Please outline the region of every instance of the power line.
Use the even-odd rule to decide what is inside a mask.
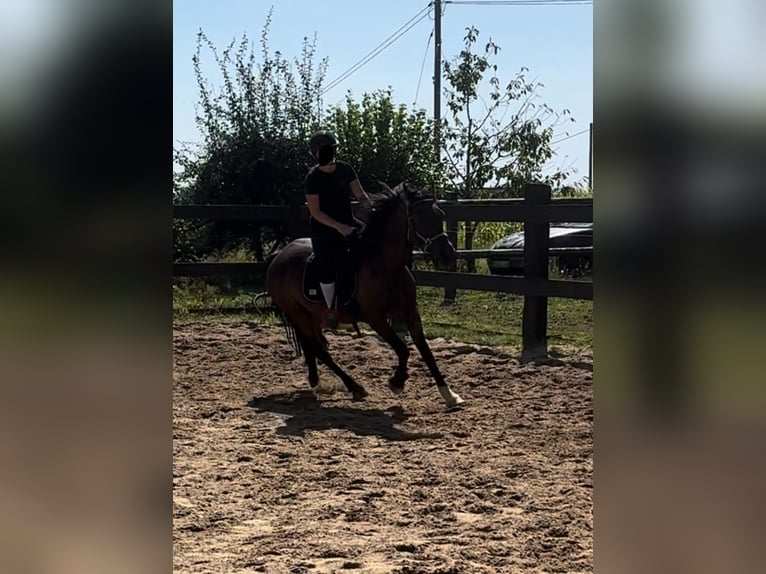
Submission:
[[[592,5],[594,0],[444,0],[445,4],[463,5],[504,6],[544,6],[567,5]]]
[[[551,142],[551,145],[554,145],[558,143],[562,142],[575,137],[589,132],[591,128],[589,128],[573,134],[572,134]]]
[[[330,83],[320,94],[321,95],[332,89],[349,77],[355,72],[368,63],[388,47],[414,27],[421,21],[427,17],[428,6],[417,15],[411,19],[407,23],[375,49],[374,49],[353,66]]]
[[[427,58],[431,40],[434,34],[435,26],[432,29],[430,34],[428,38],[427,45],[425,50],[424,57],[422,62],[414,100],[414,103],[417,103],[417,101],[425,64]]]
[[[355,64],[331,82],[320,92],[320,96],[337,86],[355,72],[368,63],[388,47],[405,34],[427,16],[432,3],[430,3],[421,10],[385,40],[361,59]]]

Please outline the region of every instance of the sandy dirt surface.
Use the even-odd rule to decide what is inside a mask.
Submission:
[[[394,397],[385,384],[396,361],[392,350],[372,336],[329,335],[332,354],[371,394],[365,401],[355,402],[343,391],[317,399],[309,391],[304,363],[288,348],[282,329],[250,323],[200,323],[177,324],[174,330],[174,572],[179,573],[317,573],[344,572],[409,574],[593,572],[592,515],[592,354],[575,351],[541,364],[520,364],[515,350],[479,347],[437,340],[431,342],[434,353],[453,390],[467,400],[463,407],[449,413],[414,347],[405,393]],[[322,385],[335,386],[335,376],[321,366]]]

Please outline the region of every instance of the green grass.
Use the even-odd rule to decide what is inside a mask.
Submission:
[[[454,304],[443,306],[443,291],[438,288],[420,287],[418,291],[418,299],[425,330],[429,337],[440,337],[470,343],[489,345],[521,346],[521,326],[523,311],[523,296],[459,290]],[[548,326],[549,344],[565,346],[590,347],[593,339],[592,302],[568,299],[548,299]]]
[[[523,303],[523,296],[469,291],[458,291],[455,303],[443,307],[443,289],[429,287],[418,287],[418,300],[425,331],[429,338],[442,338],[474,344],[512,346],[520,346]],[[255,295],[263,289],[233,286],[225,282],[218,285],[207,284],[199,280],[180,279],[175,281],[173,303],[174,317],[177,321],[200,320],[251,320],[274,324],[274,318],[261,316],[251,311]],[[592,302],[567,299],[549,299],[548,316],[549,345],[557,346],[591,347],[593,339]]]

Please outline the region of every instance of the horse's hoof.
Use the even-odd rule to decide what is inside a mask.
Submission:
[[[361,388],[352,392],[352,399],[355,401],[360,401],[367,397],[368,393],[365,388]]]
[[[401,395],[404,391],[404,386],[403,384],[398,386],[393,384],[389,381],[389,388],[394,395]]]
[[[397,395],[402,393],[404,390],[404,386],[409,377],[408,373],[402,374],[396,371],[393,376],[389,378],[388,385],[392,392]]]
[[[461,405],[465,404],[465,400],[458,395],[456,393],[446,401],[446,406],[448,411],[458,409]]]

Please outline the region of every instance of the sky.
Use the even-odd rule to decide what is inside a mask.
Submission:
[[[329,63],[325,86],[341,75],[427,6],[427,0],[265,0],[179,0],[174,3],[173,27],[174,61],[174,110],[173,143],[198,141],[199,137],[194,119],[198,91],[192,65],[197,33],[201,28],[219,50],[244,34],[257,43],[268,12],[273,7],[269,47],[290,58],[299,56],[304,36],[317,37],[317,62],[327,56]],[[589,146],[588,129],[593,116],[593,5],[513,6],[494,6],[446,4],[442,19],[442,59],[451,61],[462,48],[466,27],[473,26],[479,30],[479,47],[490,39],[502,49],[495,59],[503,86],[523,66],[529,69],[527,79],[541,81],[540,100],[558,111],[568,109],[575,120],[558,127],[553,139],[556,155],[546,171],[571,166],[578,171],[572,180],[587,178]],[[343,100],[348,90],[359,100],[363,93],[391,87],[395,101],[433,112],[433,40],[428,43],[434,24],[431,13],[371,61],[324,95],[324,104],[328,107]],[[204,53],[202,69],[213,77],[215,65],[210,54]],[[446,115],[446,106],[442,102],[442,116]]]

